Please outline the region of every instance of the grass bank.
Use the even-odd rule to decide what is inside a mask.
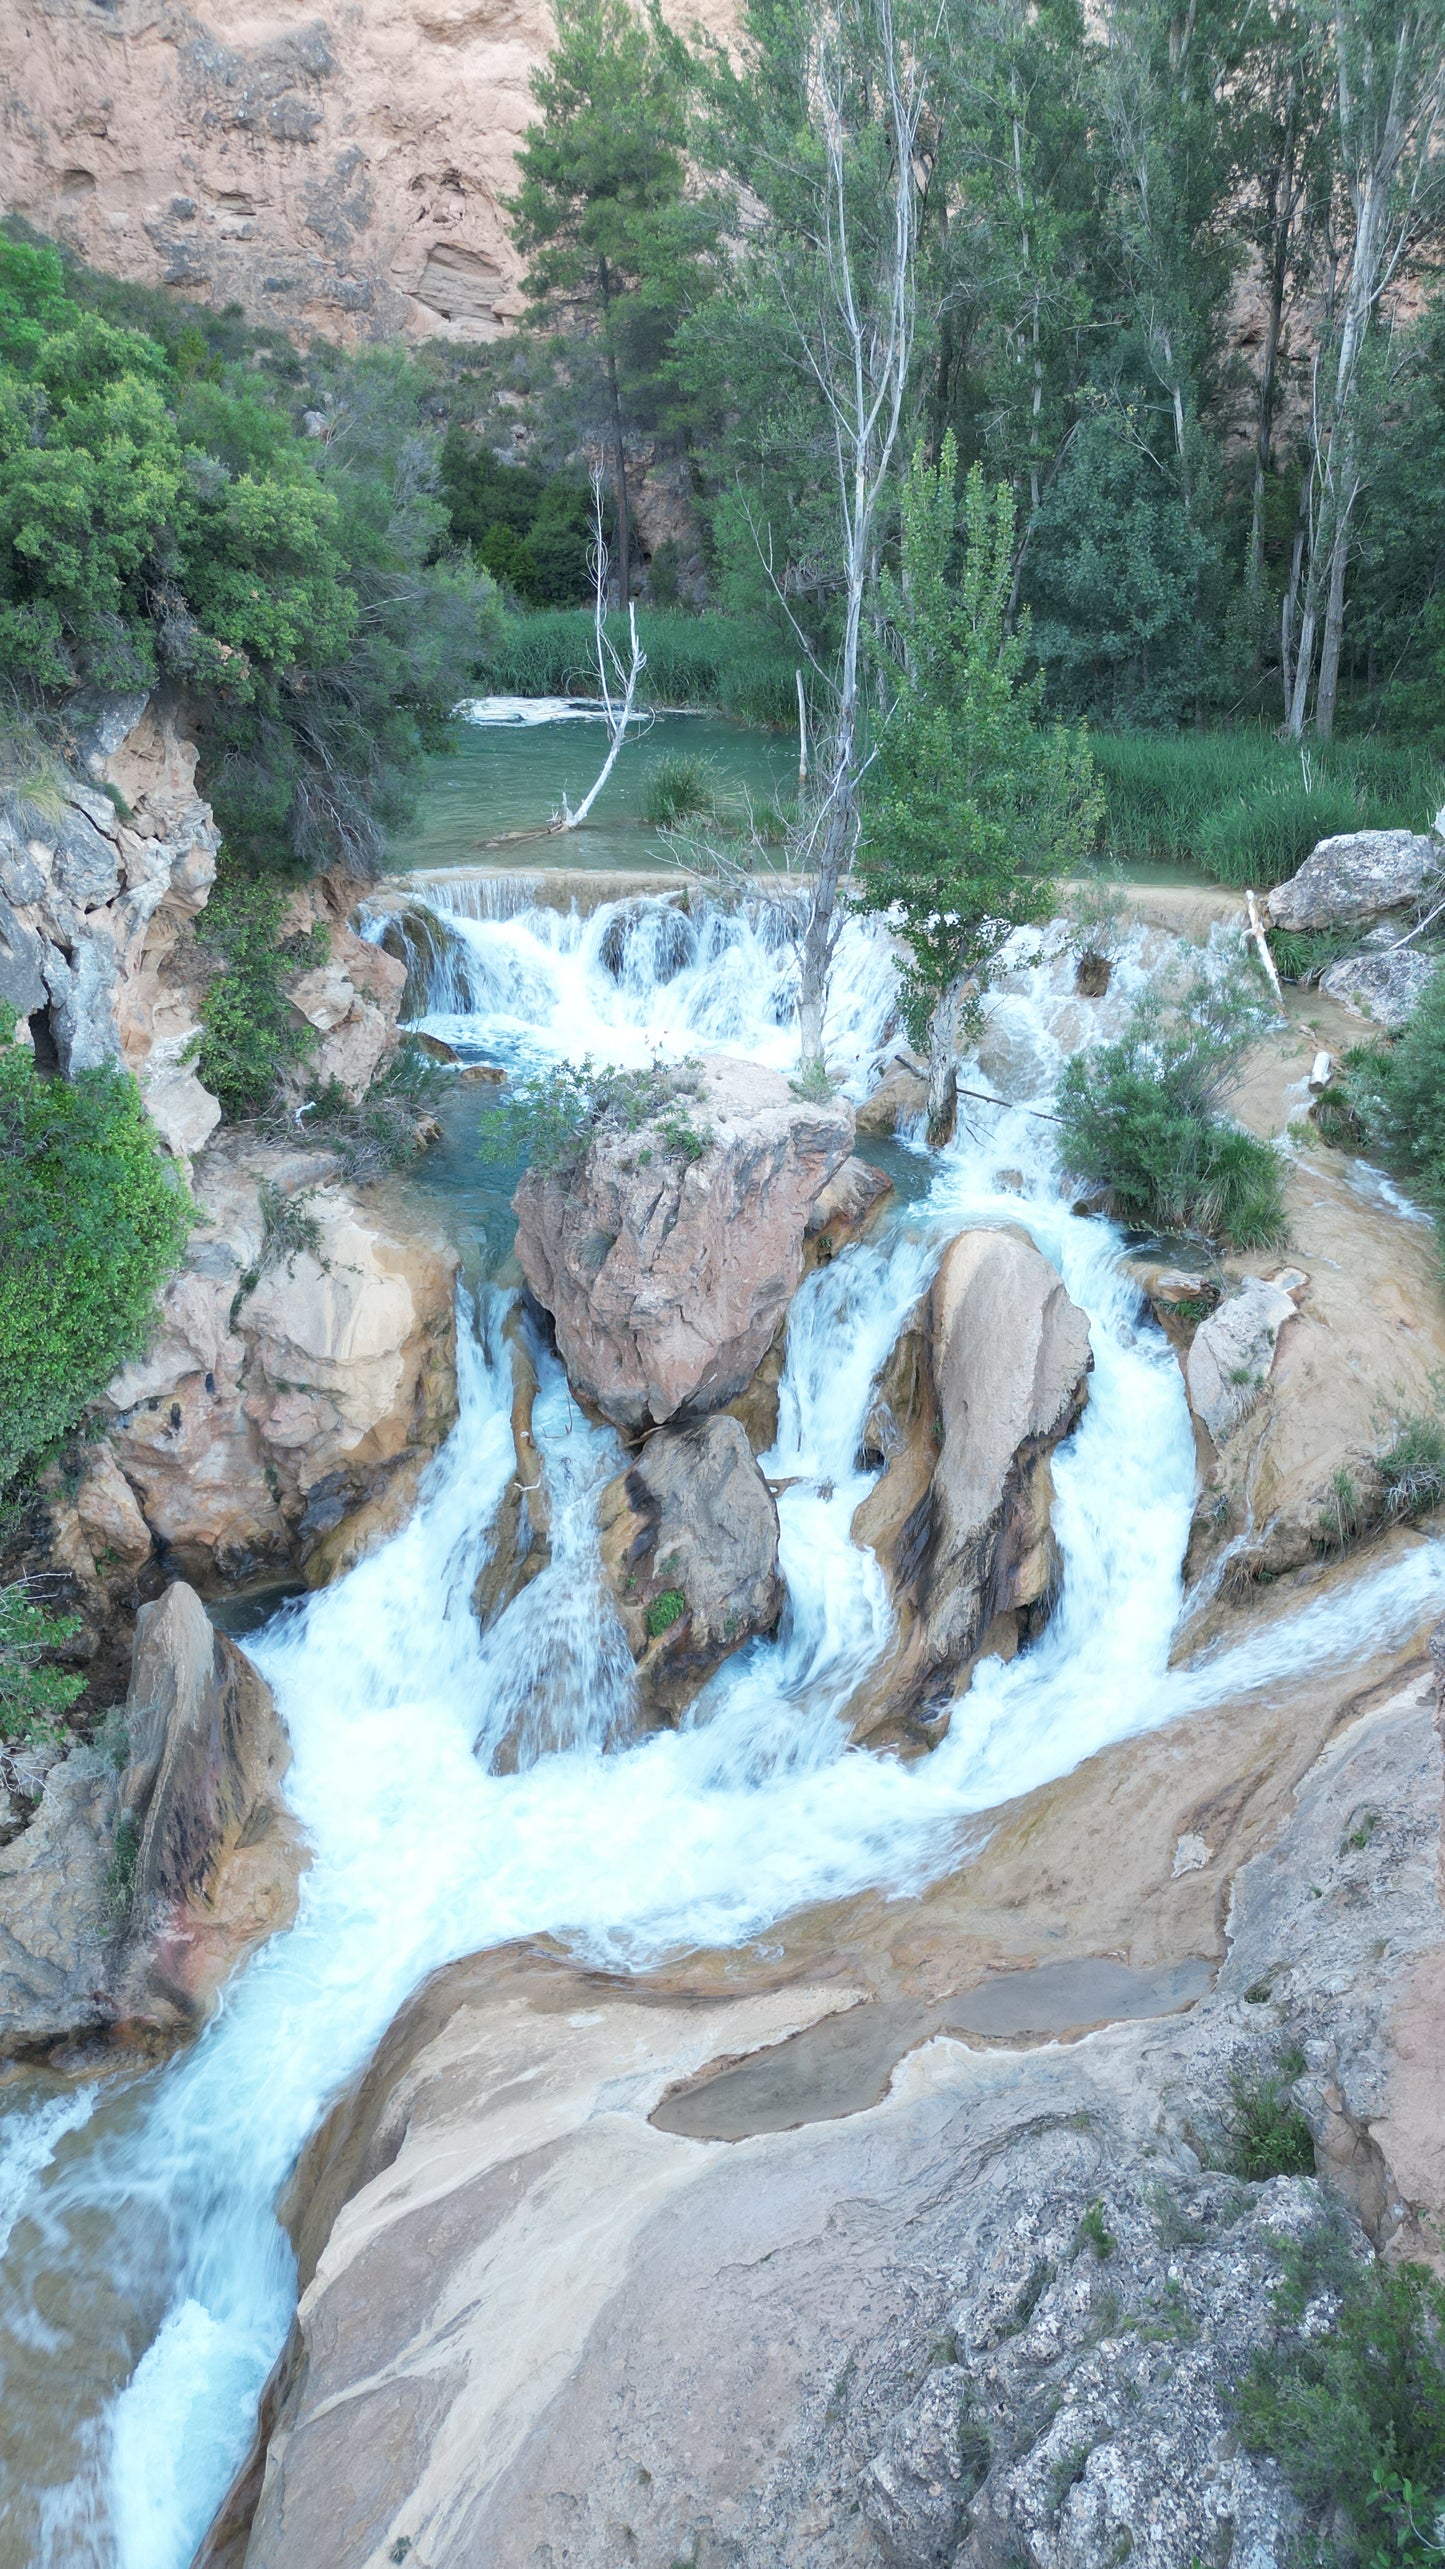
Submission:
[[[1305,754],[1262,729],[1206,733],[1093,733],[1090,742],[1106,797],[1105,850],[1119,862],[1194,861],[1223,883],[1266,888],[1291,876],[1321,838],[1360,828],[1427,827],[1445,795],[1445,769],[1430,751],[1370,738],[1311,745]]]
[[[692,615],[678,610],[638,608],[638,631],[648,661],[641,692],[648,705],[709,707],[750,722],[790,726],[796,720],[795,655],[787,651],[768,627],[713,612]],[[584,608],[513,613],[504,618],[483,662],[482,684],[491,693],[536,696],[596,693],[592,615]],[[608,630],[625,662],[627,647],[626,620],[611,616]]]

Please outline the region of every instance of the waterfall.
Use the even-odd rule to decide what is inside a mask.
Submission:
[[[999,1102],[932,1163],[929,1192],[805,1282],[792,1307],[774,1453],[788,1601],[777,1638],[753,1642],[718,1672],[680,1729],[628,1743],[630,1671],[599,1595],[592,1506],[621,1449],[579,1417],[557,1365],[544,1362],[533,1422],[554,1497],[553,1564],[481,1634],[470,1600],[514,1465],[506,1295],[487,1288],[459,1326],[459,1418],[407,1527],[335,1585],[284,1609],[252,1645],[294,1741],[288,1792],[313,1850],[295,1926],[251,1958],[196,2047],[167,2066],[107,2088],[31,2090],[0,2128],[0,2216],[11,2225],[0,2318],[5,2556],[31,2569],[184,2569],[251,2435],[259,2392],[292,2316],[295,2268],[274,2204],[301,2145],[413,1987],[446,1959],[545,1931],[597,1963],[638,1968],[678,1947],[737,1944],[800,1905],[878,1887],[905,1894],[956,1862],[978,1816],[1112,1742],[1313,1663],[1340,1662],[1408,1632],[1445,1583],[1427,1544],[1190,1671],[1168,1668],[1196,1465],[1179,1367],[1122,1269],[1109,1225],[1072,1218],[1055,1187],[1047,1122]],[[872,1479],[857,1458],[875,1374],[950,1236],[976,1222],[1023,1222],[1089,1313],[1096,1361],[1087,1411],[1054,1463],[1062,1596],[1040,1641],[1010,1665],[984,1663],[939,1749],[909,1766],[850,1747],[843,1712],[888,1641],[892,1617],[878,1563],[851,1543],[850,1522]],[[624,1061],[724,1044],[788,1068],[793,957],[785,919],[624,903],[582,920],[536,909],[453,924],[466,949],[436,1028],[520,1063],[586,1053]],[[846,930],[829,1040],[854,1078],[887,1032],[894,1002],[887,940],[856,921]],[[1069,993],[1059,960],[1020,955],[1008,990],[1015,1099],[1041,1095]],[[502,1737],[518,1741],[514,1772],[490,1771]]]

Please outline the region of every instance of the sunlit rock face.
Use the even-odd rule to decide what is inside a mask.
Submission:
[[[851,1151],[855,1119],[847,1103],[800,1100],[782,1077],[753,1063],[716,1055],[703,1064],[677,1109],[703,1148],[690,1153],[669,1143],[664,1126],[599,1131],[578,1167],[564,1176],[528,1173],[516,1192],[517,1252],[527,1285],[552,1317],[570,1380],[582,1398],[617,1426],[636,1428],[719,1409],[743,1391],[761,1362],[803,1274],[805,1232],[813,1206]]]
[[[219,309],[238,303],[248,319],[352,342],[396,334],[491,340],[520,312],[519,269],[501,203],[514,184],[514,147],[535,112],[528,80],[552,41],[551,17],[539,0],[351,0],[351,6],[233,14],[204,1],[194,12],[145,0],[16,0],[0,14],[0,80],[24,105],[2,128],[0,196],[39,230],[68,241],[98,266]],[[731,11],[687,9],[725,31]]]

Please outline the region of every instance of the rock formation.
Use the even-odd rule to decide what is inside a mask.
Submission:
[[[0,175],[6,206],[105,269],[221,309],[238,303],[251,321],[347,341],[405,334],[482,342],[519,314],[518,263],[501,203],[514,184],[513,149],[535,112],[528,79],[552,43],[551,21],[538,0],[359,0],[357,5],[238,20],[208,5],[155,7],[152,0],[16,0],[0,14],[0,85],[11,93]],[[706,6],[677,14],[725,30],[727,10]]]
[[[567,1373],[578,1395],[615,1424],[631,1429],[717,1410],[742,1391],[762,1360],[803,1272],[805,1230],[812,1206],[852,1148],[853,1116],[846,1104],[800,1101],[780,1076],[748,1062],[713,1055],[700,1067],[684,1107],[705,1147],[695,1156],[668,1142],[664,1120],[637,1132],[608,1121],[596,1132],[579,1165],[565,1176],[527,1173],[516,1191],[517,1255],[529,1288],[552,1317]]]
[[[181,732],[169,697],[127,696],[81,695],[71,709],[82,775],[58,770],[53,795],[0,816],[0,996],[18,1011],[23,1039],[67,1075],[103,1061],[120,1062],[136,1074],[163,1141],[183,1161],[199,1149],[219,1120],[220,1109],[188,1064],[198,1030],[192,992],[165,972],[182,927],[202,909],[214,880],[218,836],[209,806],[195,792],[196,748]]]
[[[1211,1438],[1218,1443],[1251,1412],[1264,1389],[1273,1366],[1281,1330],[1297,1316],[1296,1294],[1307,1291],[1307,1279],[1300,1270],[1289,1270],[1295,1286],[1292,1292],[1279,1280],[1247,1275],[1196,1329],[1188,1351],[1184,1370],[1192,1411]]]
[[[0,2054],[69,2059],[73,2046],[115,2040],[170,2041],[196,2030],[224,1978],[246,1951],[293,1916],[302,1849],[279,1792],[290,1753],[269,1690],[240,1649],[214,1630],[193,1590],[179,1583],[139,1613],[130,1693],[123,1714],[111,1717],[96,1747],[75,1746],[49,1769],[35,1816],[0,1851]]]
[[[1433,833],[1417,834],[1403,829],[1349,833],[1320,841],[1295,875],[1268,895],[1270,918],[1276,927],[1292,931],[1315,931],[1338,926],[1368,923],[1389,912],[1405,908],[1438,883],[1445,864],[1445,842]]]
[[[875,1737],[934,1698],[924,1734],[934,1738],[980,1654],[1010,1655],[1046,1613],[1056,1569],[1048,1516],[1053,1495],[1047,1456],[1078,1420],[1091,1361],[1087,1321],[1030,1239],[1020,1232],[979,1230],[960,1234],[945,1252],[926,1306],[913,1315],[886,1367],[866,1441],[888,1468],[854,1517],[854,1539],[871,1545],[884,1565],[899,1614],[899,1642],[857,1716],[864,1736]]]
[[[1386,1034],[1399,1034],[1406,1027],[1422,994],[1438,966],[1438,955],[1407,947],[1361,952],[1333,963],[1321,977],[1320,989],[1352,1014],[1371,1022]]]
[[[448,1967],[403,2009],[366,2076],[311,2146],[292,2197],[303,2296],[254,2457],[201,2560],[213,2569],[328,2569],[405,2550],[439,2569],[556,2555],[576,2569],[610,2569],[620,2553],[763,2569],[785,2558],[1048,2569],[1171,2568],[1224,2554],[1283,2569],[1303,2525],[1277,2470],[1242,2450],[1227,2403],[1237,2369],[1280,2328],[1278,2248],[1335,2209],[1345,2241],[1417,2246],[1445,2205],[1423,2011],[1445,1968],[1437,1879],[1441,1782],[1427,1671],[1419,1659],[1376,1685],[1301,1669],[1297,1686],[1113,1750],[1002,1813],[962,1874],[914,1903],[867,1899],[787,1922],[760,1947],[629,1982],[520,1948]],[[1306,2063],[1296,2086],[1322,2174],[1254,2183],[1201,2170],[1201,2154],[1226,2149],[1233,2081],[1267,2075],[1296,2040]],[[1117,2015],[1085,2042],[1060,2039],[1108,2017],[1080,1960],[1077,2000],[1030,2011],[1030,1986],[1062,1987],[1061,1952],[1195,1958],[1163,2021]],[[754,2100],[722,2137],[680,2130],[672,2107],[728,2085]],[[1201,1872],[1170,1864],[1191,1832],[1206,1851]],[[977,1981],[1002,1945],[1013,1967]]]
[[[189,1576],[226,1584],[297,1566],[319,1582],[401,1518],[423,1466],[454,1416],[454,1253],[407,1227],[404,1232],[338,1182],[333,1156],[226,1142],[213,1146],[196,1173],[203,1217],[161,1302],[158,1332],[148,1352],[116,1377],[105,1395],[111,1426],[74,1504],[82,1535],[140,1559],[141,1533]]]
[[[676,1720],[724,1658],[777,1624],[785,1595],[778,1567],[779,1526],[775,1500],[754,1461],[744,1430],[735,1418],[716,1416],[688,1429],[659,1429],[646,1440],[635,1462],[600,1494],[598,1525],[603,1564],[637,1668],[638,1704],[644,1723]]]

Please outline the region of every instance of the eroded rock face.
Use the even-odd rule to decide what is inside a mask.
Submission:
[[[688,1429],[660,1429],[647,1439],[633,1465],[602,1491],[597,1518],[603,1564],[637,1668],[638,1702],[644,1721],[676,1720],[720,1663],[751,1638],[775,1629],[785,1596],[778,1566],[779,1525],[775,1500],[754,1461],[744,1429],[735,1418],[717,1416]]]
[[[149,1110],[168,1148],[183,1161],[200,1149],[220,1118],[220,1108],[185,1059],[198,1033],[193,994],[165,971],[183,926],[202,909],[214,880],[218,836],[209,805],[195,793],[196,747],[184,735],[168,695],[77,696],[72,711],[82,773],[60,777],[61,813],[34,808],[0,821],[0,992],[21,1019],[21,1040],[33,1042],[67,1074],[104,1061],[119,1062],[137,1075]]]
[[[900,1045],[893,1048],[876,1066],[876,1083],[857,1112],[857,1131],[862,1135],[886,1137],[915,1124],[927,1108],[927,1065],[910,1048]]]
[[[139,1613],[130,1694],[121,1723],[98,1748],[76,1747],[50,1769],[36,1816],[0,1853],[0,2054],[33,2056],[118,2035],[173,2039],[196,2030],[223,1980],[247,1950],[293,1917],[302,1846],[280,1794],[290,1752],[268,1688],[243,1653],[213,1628],[193,1590],[179,1583]]]
[[[1189,1348],[1184,1371],[1192,1410],[1216,1444],[1248,1415],[1263,1392],[1273,1366],[1281,1330],[1296,1317],[1296,1302],[1278,1283],[1250,1275],[1197,1328]]]
[[[1321,979],[1320,989],[1354,1015],[1367,1020],[1391,1035],[1403,1032],[1437,966],[1438,957],[1407,948],[1392,952],[1365,952],[1344,958],[1329,967]]]
[[[1369,921],[1413,902],[1437,882],[1445,863],[1445,843],[1433,834],[1420,835],[1403,829],[1342,834],[1320,842],[1293,878],[1268,894],[1269,913],[1276,927],[1292,931],[1309,931]]]
[[[981,1230],[961,1234],[945,1251],[926,1308],[912,1315],[885,1372],[867,1439],[888,1467],[854,1518],[854,1537],[879,1553],[901,1618],[898,1646],[857,1716],[866,1737],[937,1698],[931,1735],[986,1650],[1009,1656],[1044,1615],[1056,1568],[1048,1518],[1053,1494],[1047,1456],[1078,1420],[1091,1361],[1087,1321],[1048,1262],[1022,1232]]]
[[[816,2061],[890,2010],[855,1974],[849,1931],[888,1915],[886,1991],[932,1989],[946,1951],[918,1944],[919,1904],[829,1904],[812,1922],[786,1921],[760,1949],[629,1982],[517,1948],[448,1967],[416,1995],[308,2154],[290,2205],[304,2290],[273,2406],[207,2569],[330,2569],[407,2545],[436,2569],[557,2557],[574,2569],[614,2569],[622,2524],[642,2561],[693,2559],[744,2569],[871,2559],[963,2569],[1115,2569],[1124,2555],[1158,2569],[1224,2556],[1285,2569],[1305,2526],[1276,2469],[1242,2452],[1229,2400],[1239,2369],[1279,2328],[1279,2252],[1340,2202],[1346,2238],[1414,2244],[1441,2198],[1397,2187],[1395,2149],[1419,2151],[1439,2115],[1402,2092],[1404,2014],[1445,1963],[1436,1881],[1441,1767],[1420,1672],[1357,1705],[1306,1679],[1303,1772],[1281,1739],[1269,1813],[1243,1829],[1208,1898],[1169,1880],[1169,1850],[1204,1782],[1199,1739],[1129,1743],[997,1816],[1013,1847],[1008,1871],[977,1897],[974,1929],[1056,1952],[1089,1881],[1114,1906],[1106,1842],[1077,1856],[1078,1798],[1102,1764],[1095,1807],[1128,1872],[1139,1857],[1139,1762],[1174,1816],[1149,1811],[1155,1903],[1186,1903],[1218,1963],[1214,1987],[1185,2013],[1002,2050],[927,2034],[849,2106],[818,2096]],[[1222,2138],[1234,2077],[1267,2074],[1296,2037],[1307,2060],[1297,2091],[1327,2175],[1248,2184],[1199,2169],[1200,2137]],[[706,2062],[719,2078],[753,2065],[775,2109],[739,2144],[688,2139],[649,2117]],[[1227,1836],[1259,1779],[1259,1705],[1235,1707],[1208,1800]],[[992,1861],[996,1833],[946,1895],[957,1902]],[[1139,1913],[1137,1881],[1113,1912],[1126,1951]]]
[[[633,1428],[716,1410],[743,1391],[766,1352],[803,1272],[804,1235],[811,1207],[852,1148],[854,1116],[842,1102],[814,1104],[796,1098],[782,1077],[752,1064],[716,1056],[703,1063],[687,1115],[711,1136],[701,1156],[691,1160],[647,1133],[601,1131],[578,1168],[565,1177],[526,1174],[516,1192],[517,1255],[530,1289],[552,1318],[568,1375],[580,1396],[616,1425]]]
[[[390,1530],[455,1412],[453,1252],[409,1230],[404,1234],[338,1182],[329,1154],[215,1145],[196,1173],[205,1219],[191,1237],[183,1266],[162,1297],[159,1331],[148,1353],[117,1376],[105,1395],[113,1424],[77,1503],[81,1528],[139,1559],[139,1526],[189,1576],[234,1583],[270,1567],[300,1566],[318,1580],[357,1555],[348,1533],[359,1510],[371,1510],[371,1540]]]

